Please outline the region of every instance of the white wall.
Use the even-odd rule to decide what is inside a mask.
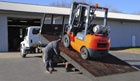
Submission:
[[[136,38],[136,42],[135,40],[136,46],[140,46],[140,41],[139,43],[140,39],[140,23],[139,22],[131,21],[109,21],[108,24],[111,28],[111,34],[110,32],[111,42],[111,46],[114,47],[128,47],[132,46],[132,36],[135,36]]]
[[[4,52],[8,51],[8,31],[7,20],[7,16],[1,15],[0,13],[0,52]]]

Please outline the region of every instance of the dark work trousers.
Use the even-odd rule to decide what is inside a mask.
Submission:
[[[54,69],[53,62],[53,55],[54,51],[53,53],[50,49],[50,51],[48,50],[46,51],[45,52],[45,64],[46,70],[49,70],[49,67],[51,67],[51,69]]]

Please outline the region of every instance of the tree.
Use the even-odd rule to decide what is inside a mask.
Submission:
[[[51,6],[60,7],[65,7],[70,8],[72,3],[72,2],[77,1],[75,2],[80,2],[85,3],[92,4],[92,0],[73,0],[69,2],[67,2],[64,0],[63,0],[60,2],[56,1],[58,2],[53,2],[49,5]]]
[[[109,11],[112,12],[118,13],[122,13],[122,12],[114,8],[110,8]]]
[[[67,2],[64,0],[63,0],[60,2],[56,1],[58,2],[53,2],[49,5],[52,6],[59,7],[63,7],[70,8],[72,3],[73,2],[75,1],[78,2],[86,3],[92,5],[96,4],[91,1],[93,0],[73,0],[69,2]],[[119,13],[123,13],[121,11],[109,5],[105,5],[105,7],[109,8],[109,11],[112,12]]]
[[[62,2],[53,2],[49,5],[51,6],[60,7],[70,7],[71,4],[63,0]]]
[[[110,5],[105,5],[105,7],[109,8],[109,11],[112,12],[119,13],[123,13],[121,11],[117,9]]]
[[[138,12],[134,12],[133,14],[138,15],[140,15],[140,11],[136,11]]]

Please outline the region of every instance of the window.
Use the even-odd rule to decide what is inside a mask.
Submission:
[[[40,29],[38,28],[39,29],[35,28],[34,28],[32,32],[32,34],[38,34]]]

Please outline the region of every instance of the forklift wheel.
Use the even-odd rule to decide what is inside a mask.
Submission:
[[[82,59],[86,59],[85,60],[89,59],[89,53],[86,47],[83,47],[81,50],[81,55]]]
[[[63,45],[68,48],[69,46],[70,48],[70,39],[68,35],[66,33],[63,38]]]

